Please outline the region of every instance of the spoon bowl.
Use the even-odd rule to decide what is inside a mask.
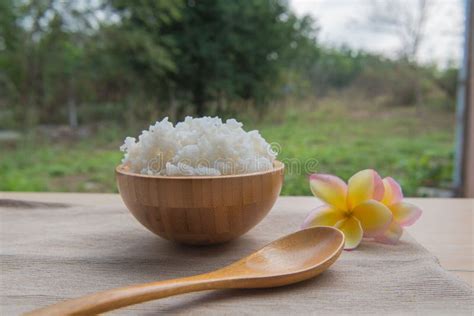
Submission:
[[[344,236],[342,232],[332,227],[312,227],[286,236],[274,241],[256,252],[228,266],[214,272],[219,274],[226,273],[238,274],[241,276],[236,287],[242,287],[242,284],[248,284],[250,288],[265,287],[274,287],[296,283],[315,276],[327,269],[339,256],[344,246]]]
[[[230,265],[215,271],[194,276],[125,287],[106,291],[63,302],[28,313],[25,315],[86,315],[97,314],[135,304],[180,294],[206,290],[238,288],[261,288],[276,287],[296,283],[316,276],[324,271],[336,261],[344,246],[344,234],[336,228],[328,227],[313,227],[296,232],[274,241],[256,252]]]

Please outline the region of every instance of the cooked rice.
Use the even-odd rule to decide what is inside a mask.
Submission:
[[[166,116],[162,121],[158,121],[147,130],[144,130],[138,138],[138,143],[134,137],[127,137],[120,149],[125,153],[122,162],[132,172],[150,175],[181,176],[213,176],[249,173],[270,170],[276,157],[276,153],[272,151],[270,146],[256,130],[247,132],[242,129],[243,124],[233,119],[228,119],[224,124],[219,117],[206,117],[198,118],[186,117],[184,121],[173,126]]]

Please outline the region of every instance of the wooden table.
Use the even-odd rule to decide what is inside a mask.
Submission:
[[[474,284],[474,237],[473,233],[474,219],[474,199],[443,199],[421,198],[412,198],[406,200],[421,207],[424,211],[420,220],[413,226],[407,229],[412,236],[425,247],[438,257],[442,266],[472,285]],[[26,193],[0,192],[0,199],[13,199],[46,202],[55,202],[85,205],[100,205],[123,204],[118,194],[60,193]],[[290,209],[296,205],[300,208],[304,207],[310,210],[320,203],[313,197],[281,197],[278,202],[280,206]]]

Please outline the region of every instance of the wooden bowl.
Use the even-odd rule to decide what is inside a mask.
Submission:
[[[116,178],[119,191],[125,204],[138,221],[151,231],[166,239],[188,244],[212,244],[225,242],[241,236],[261,221],[271,209],[280,193],[283,182],[284,172],[284,164],[276,160],[272,170],[257,173],[223,176],[196,176],[184,177],[150,176],[129,172],[120,164],[116,169]]]

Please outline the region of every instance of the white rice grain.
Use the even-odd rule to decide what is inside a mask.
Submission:
[[[127,137],[120,149],[125,153],[122,162],[132,172],[150,175],[179,176],[214,176],[236,174],[242,174],[270,170],[276,157],[276,153],[272,151],[270,146],[256,130],[247,132],[242,129],[243,124],[233,119],[228,119],[224,124],[219,117],[206,117],[198,118],[186,117],[184,121],[173,126],[166,116],[162,121],[157,122],[148,129],[143,131],[137,140],[132,137]]]

